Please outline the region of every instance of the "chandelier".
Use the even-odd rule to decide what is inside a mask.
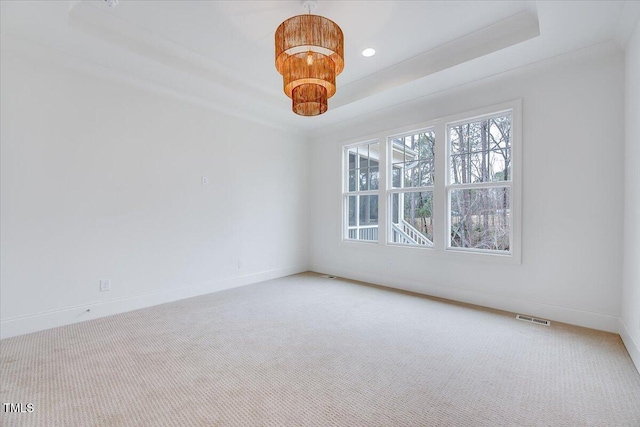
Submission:
[[[303,6],[308,9],[308,14],[291,17],[280,24],[275,33],[275,44],[276,68],[283,77],[284,92],[292,101],[292,109],[294,113],[304,116],[314,116],[322,114],[328,110],[328,99],[336,93],[336,76],[341,73],[344,67],[344,42],[342,30],[336,23],[324,17],[311,14],[311,10],[316,6],[317,1],[303,1]]]

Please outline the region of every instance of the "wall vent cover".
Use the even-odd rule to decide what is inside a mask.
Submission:
[[[535,318],[533,317],[521,315],[517,314],[519,315],[516,315],[516,319],[525,321],[542,325],[548,326],[552,323],[548,320]]]

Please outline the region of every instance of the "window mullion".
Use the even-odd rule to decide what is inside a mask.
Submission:
[[[388,187],[387,167],[388,161],[388,152],[386,148],[386,138],[384,133],[377,138],[379,144],[378,175],[378,188],[376,192],[378,199],[378,244],[383,245],[387,243],[387,228],[385,225],[387,221],[387,200],[385,195]]]
[[[392,188],[388,190],[389,195],[390,194],[398,193],[417,192],[426,192],[435,191],[436,186],[425,186],[423,187],[412,187],[396,188]]]
[[[345,194],[345,195],[352,196],[364,196],[371,195],[376,196],[380,193],[379,192],[378,190],[363,190],[359,191],[354,191],[346,193]]]
[[[433,237],[434,249],[439,250],[444,250],[448,237],[447,228],[448,230],[448,221],[447,217],[448,207],[446,192],[446,185],[448,177],[448,143],[446,135],[446,124],[440,123],[435,126],[435,139],[436,143],[434,148],[435,178],[435,183],[433,192],[433,212],[434,230]]]
[[[512,185],[512,181],[491,181],[489,182],[470,183],[464,184],[451,184],[446,186],[448,190],[452,190],[457,189],[459,190],[466,189],[495,188],[506,187],[511,188]]]

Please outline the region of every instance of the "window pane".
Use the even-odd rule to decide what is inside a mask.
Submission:
[[[399,163],[404,162],[404,150],[402,146],[397,145],[396,140],[392,140],[391,145],[392,143],[392,156],[389,163]]]
[[[424,160],[420,162],[418,166],[420,171],[420,186],[426,186],[434,184],[434,176],[435,172],[434,169],[433,158],[428,160]]]
[[[510,142],[511,128],[511,115],[509,114],[500,117],[489,119],[489,129],[490,149],[499,150],[509,149],[511,146]]]
[[[370,224],[378,224],[378,196],[369,196],[370,212]]]
[[[405,147],[406,151],[405,150],[404,161],[407,162],[411,162],[417,160],[418,156],[418,152],[414,150],[407,147]]]
[[[364,191],[369,190],[369,172],[368,168],[363,168],[359,169],[359,189],[360,191]]]
[[[435,135],[434,131],[429,130],[425,132],[421,132],[401,137],[390,139],[392,157],[391,162],[391,176],[393,188],[418,188],[424,186],[430,186],[434,184],[434,157]]]
[[[357,152],[357,147],[353,147],[348,149],[348,169],[351,170],[357,168],[356,160]]]
[[[348,191],[355,191],[356,189],[356,175],[357,171],[355,170],[349,170],[348,173]]]
[[[509,189],[505,187],[494,188],[453,190],[450,194],[451,230],[450,247],[455,247],[505,251],[510,251],[510,198]]]
[[[380,158],[379,151],[379,143],[374,143],[367,146],[368,152],[369,166],[377,166]]]
[[[433,229],[432,210],[433,196],[431,191],[425,192],[411,192],[397,193],[392,195],[391,230],[391,242],[419,246],[433,246]]]
[[[452,155],[450,163],[451,183],[455,184],[503,181],[507,181],[511,179],[510,164],[510,158],[504,156],[504,152],[489,151],[482,153],[470,153],[463,155]]]
[[[368,196],[348,196],[348,221],[347,234],[346,238],[354,240],[378,241],[378,196]]]
[[[420,178],[418,166],[418,162],[406,162],[404,165],[404,176],[405,178],[404,187],[418,187],[420,183]]]
[[[369,180],[370,184],[370,189],[373,190],[377,190],[379,187],[379,174],[378,167],[372,167],[368,170],[370,171],[370,176]]]
[[[392,196],[392,202],[391,200],[392,207],[392,211],[391,220],[392,222],[397,224],[399,220],[399,206],[400,194],[398,193],[393,193]]]
[[[450,149],[449,158],[450,184],[487,182],[510,180],[511,150],[510,132],[511,126],[511,114],[498,117],[465,123],[449,127]]]
[[[420,159],[434,159],[435,134],[433,131],[427,131],[429,132],[422,133],[418,135],[418,144],[417,148],[419,155]]]
[[[378,225],[378,196],[370,195],[372,196],[366,195],[368,196],[359,196],[360,208],[359,225]]]
[[[364,168],[368,167],[369,163],[368,152],[368,146],[364,146],[366,147],[359,147],[360,155],[360,168]],[[363,150],[365,153],[367,154],[363,154]]]
[[[392,174],[392,187],[395,188],[401,188],[401,184],[402,170],[400,165],[393,165]]]
[[[348,199],[348,225],[351,226],[355,226],[356,224],[356,196],[349,196]]]
[[[502,151],[496,151],[494,150],[489,152],[490,169],[490,173],[491,181],[511,181],[511,167],[510,150]]]

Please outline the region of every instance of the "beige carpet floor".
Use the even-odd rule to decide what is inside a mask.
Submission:
[[[0,341],[2,402],[33,403],[33,413],[0,413],[2,426],[495,426],[640,426],[640,378],[618,335],[554,323],[551,328],[519,321],[511,314],[410,295],[338,279],[324,279],[312,272]]]

